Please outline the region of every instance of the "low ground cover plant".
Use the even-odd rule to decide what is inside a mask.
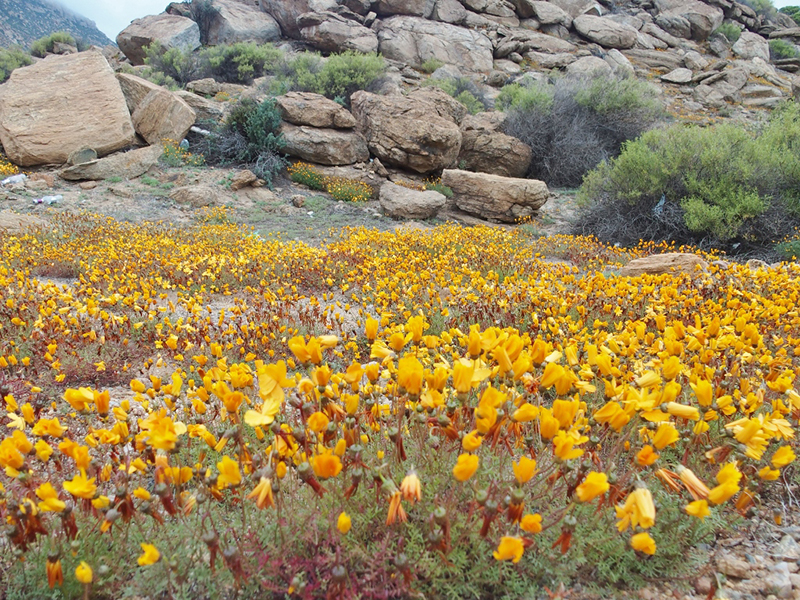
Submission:
[[[295,162],[287,168],[291,180],[306,186],[313,190],[326,191],[337,201],[364,202],[371,198],[375,192],[373,188],[364,182],[350,178],[326,176],[313,166],[303,162]]]
[[[800,136],[800,106],[788,102],[783,108],[775,111],[766,126],[754,133],[734,124],[722,124],[707,128],[679,125],[647,132],[641,138],[627,143],[620,156],[602,164],[586,177],[579,195],[589,206],[579,226],[581,231],[599,236],[601,240],[629,244],[645,239],[701,244],[706,247],[723,247],[735,252],[768,251],[776,242],[793,233],[800,222],[800,159],[794,149]]]
[[[533,151],[529,176],[543,180],[550,185],[572,187],[579,185],[586,173],[602,162],[617,155],[625,141],[633,139],[662,120],[664,113],[653,87],[635,78],[577,77],[560,77],[544,82],[515,83],[504,87],[497,99],[497,107],[508,112],[503,131],[527,143]]]
[[[4,409],[0,424],[0,511],[5,529],[0,541],[0,588],[10,597],[92,596],[363,598],[535,597],[577,578],[604,597],[654,578],[676,579],[694,573],[704,558],[692,548],[735,520],[759,512],[763,492],[778,493],[795,456],[800,400],[797,389],[800,322],[795,309],[798,270],[711,266],[708,272],[624,278],[612,274],[628,258],[673,249],[649,244],[627,251],[583,237],[530,238],[522,231],[444,226],[425,231],[385,232],[349,229],[318,247],[263,237],[231,223],[228,209],[201,212],[192,228],[126,223],[86,214],[65,216],[51,229],[0,238],[0,387]],[[555,256],[567,259],[555,265],[542,259]]]

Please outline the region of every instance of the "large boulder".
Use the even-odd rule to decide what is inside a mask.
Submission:
[[[768,41],[758,34],[747,31],[743,31],[738,39],[734,44],[731,49],[736,56],[745,60],[749,60],[757,57],[768,62],[770,59],[770,50]]]
[[[352,114],[339,104],[319,94],[308,92],[290,92],[275,99],[283,120],[296,125],[303,125],[321,128],[350,129],[356,127],[356,121]]]
[[[281,39],[281,30],[279,24],[272,16],[256,8],[235,0],[213,0],[212,5],[216,12],[209,25],[207,43],[211,45],[232,44],[239,42],[248,42],[265,43]]]
[[[431,86],[417,89],[408,94],[408,98],[413,101],[417,101],[432,104],[439,116],[451,120],[459,126],[468,114],[468,110],[464,105],[439,88]]]
[[[200,47],[200,31],[197,23],[186,17],[168,14],[161,14],[148,16],[135,20],[118,34],[116,41],[119,48],[134,65],[143,65],[145,57],[144,48],[152,43],[157,42],[166,49],[177,48],[183,51],[192,51]]]
[[[526,5],[531,7],[534,16],[541,25],[546,25],[561,24],[568,28],[571,26],[573,19],[568,13],[553,3],[542,0],[527,0]]]
[[[699,269],[705,271],[708,267],[708,263],[700,257],[694,254],[688,253],[667,253],[653,255],[633,260],[620,269],[619,274],[623,276],[637,276],[645,274],[655,275],[673,272],[684,272],[693,273]]]
[[[408,188],[391,182],[386,182],[381,187],[379,193],[379,200],[385,215],[393,218],[412,219],[424,219],[434,217],[446,203],[446,197],[442,194],[433,190],[422,191]]]
[[[205,121],[218,122],[223,120],[225,116],[224,104],[204,97],[186,90],[180,90],[173,93],[185,102],[194,110],[196,117],[196,121]]]
[[[442,175],[442,183],[453,190],[456,206],[463,211],[489,220],[512,223],[534,214],[548,199],[550,194],[546,184],[541,181],[530,179],[509,178],[491,174],[445,169]]]
[[[132,115],[133,124],[136,131],[141,136],[151,145],[161,144],[163,140],[167,139],[180,142],[186,135],[196,119],[195,111],[183,100],[165,89],[151,91],[141,102]]]
[[[300,38],[317,49],[326,52],[341,52],[350,50],[362,53],[369,53],[378,51],[378,38],[374,31],[355,21],[346,18],[330,11],[323,11],[303,14],[298,18],[297,23],[300,28]]]
[[[401,62],[415,68],[420,68],[424,62],[433,59],[473,72],[486,72],[491,71],[493,64],[492,42],[485,34],[447,23],[429,21],[419,17],[397,16],[381,21],[377,27],[378,33],[379,50],[384,57]]]
[[[463,23],[467,16],[467,9],[457,0],[436,0],[435,6],[430,18],[434,20],[458,25]]]
[[[422,173],[427,173],[450,166],[455,163],[459,153],[462,137],[459,127],[452,119],[441,115],[433,103],[419,99],[412,99],[402,96],[380,96],[359,90],[351,96],[351,106],[359,128],[366,139],[370,152],[383,162]]]
[[[297,22],[300,15],[311,12],[320,12],[333,9],[337,6],[336,0],[294,0],[290,1],[282,0],[261,0],[260,6],[261,10],[272,16],[278,23],[284,36],[296,39],[300,39],[300,28]]]
[[[607,48],[627,49],[633,47],[637,40],[637,30],[630,26],[622,23],[618,23],[608,18],[589,15],[581,15],[574,19],[573,23],[575,28],[581,35],[589,40]]]
[[[655,4],[660,11],[656,19],[657,24],[671,34],[678,37],[690,38],[696,41],[705,41],[710,35],[715,30],[723,23],[724,13],[721,8],[696,0],[656,0]],[[687,36],[686,23],[690,24]]]
[[[75,181],[86,180],[101,180],[113,177],[118,177],[130,179],[140,176],[156,165],[163,152],[162,145],[155,145],[115,154],[102,158],[62,169],[58,174],[62,179]]]
[[[481,113],[473,116],[467,116],[461,125],[462,135],[462,142],[458,160],[459,164],[464,164],[465,168],[469,170],[516,178],[524,177],[530,165],[532,154],[531,148],[518,139],[507,135],[498,130],[496,124],[496,119],[483,117],[493,113]]]
[[[0,140],[9,159],[20,166],[30,166],[44,164],[64,164],[72,152],[84,147],[91,147],[101,156],[127,147],[135,141],[135,134],[123,92],[109,64],[100,52],[92,50],[75,54],[49,57],[30,66],[14,70],[7,82],[0,87]]]
[[[124,95],[129,112],[133,114],[139,105],[150,92],[160,90],[164,88],[143,78],[130,74],[121,72],[116,74],[121,89]]]
[[[292,125],[288,123],[282,123],[281,130],[285,143],[282,152],[309,162],[332,166],[346,165],[367,161],[369,157],[369,151],[365,140],[357,131]]]
[[[395,15],[400,15],[417,16],[425,18],[430,18],[436,4],[435,0],[377,0],[373,8],[379,17],[387,17]]]

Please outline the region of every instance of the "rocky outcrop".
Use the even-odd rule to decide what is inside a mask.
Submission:
[[[770,53],[769,42],[761,36],[755,33],[747,31],[743,31],[737,41],[733,45],[731,49],[736,56],[742,59],[748,60],[758,57],[765,61],[770,61]]]
[[[532,215],[546,202],[550,195],[546,183],[537,180],[510,178],[491,174],[445,169],[442,176],[442,183],[452,189],[456,206],[465,212],[488,220],[511,223]]]
[[[59,175],[62,179],[74,181],[87,180],[101,180],[113,177],[118,177],[130,179],[140,176],[156,165],[163,151],[161,145],[156,145],[115,154],[96,160],[68,167],[60,171]]]
[[[207,121],[218,122],[222,120],[225,115],[224,104],[216,101],[207,99],[197,94],[184,90],[180,90],[173,93],[185,102],[194,110],[196,117],[196,121]]]
[[[273,17],[257,8],[242,3],[235,0],[213,0],[212,6],[216,9],[217,13],[213,18],[208,29],[208,44],[212,45],[229,44],[240,42],[248,42],[265,43],[278,40],[282,34],[279,24]]]
[[[136,109],[150,92],[157,91],[164,88],[143,78],[130,74],[121,72],[116,74],[117,79],[124,95],[129,112],[133,114]]]
[[[607,48],[627,49],[633,47],[637,40],[637,30],[626,24],[616,22],[608,18],[589,15],[582,15],[574,19],[573,23],[576,30],[585,38]]]
[[[296,39],[300,39],[300,28],[297,21],[300,16],[306,13],[315,12],[320,12],[333,9],[337,6],[336,0],[294,0],[290,1],[282,0],[262,0],[260,4],[261,10],[272,16],[278,23],[281,29],[283,36]]]
[[[664,254],[653,255],[633,260],[620,269],[619,274],[622,276],[637,276],[645,274],[657,275],[677,271],[692,273],[700,269],[705,271],[708,267],[708,263],[697,255],[689,253],[666,253]]]
[[[473,116],[467,116],[461,126],[462,134],[461,150],[458,157],[458,163],[463,164],[467,170],[480,172],[516,178],[524,177],[528,170],[532,154],[531,148],[518,139],[507,135],[499,131],[498,120],[491,117],[492,113],[480,113]]]
[[[704,41],[723,23],[724,13],[721,8],[696,0],[656,0],[655,4],[660,11],[656,19],[656,24],[671,34],[677,37],[691,39],[698,41]]]
[[[377,33],[380,52],[387,58],[399,61],[416,68],[420,68],[424,62],[433,59],[457,66],[462,69],[474,72],[489,72],[492,68],[492,43],[486,35],[480,32],[445,23],[429,21],[419,17],[397,16],[380,22]]]
[[[154,42],[158,42],[163,48],[178,48],[183,51],[192,51],[200,47],[200,31],[198,25],[192,20],[185,17],[167,14],[160,14],[137,19],[119,33],[116,39],[118,47],[134,65],[143,65],[145,56],[144,48]]]
[[[369,152],[365,139],[357,131],[293,125],[289,123],[285,123],[280,127],[286,144],[281,150],[287,154],[309,162],[332,166],[348,165],[359,162],[366,162],[369,158]]]
[[[366,139],[370,152],[385,163],[422,173],[426,173],[451,166],[458,157],[462,138],[460,129],[452,119],[441,116],[434,104],[423,100],[410,99],[403,96],[379,96],[360,90],[351,96],[352,109],[360,131]]]
[[[8,81],[0,87],[0,140],[9,159],[18,165],[64,164],[72,151],[89,146],[102,156],[131,145],[135,140],[135,133],[122,90],[107,61],[99,51],[91,51],[61,56],[51,56],[30,66],[15,70]]]
[[[446,196],[434,190],[427,190],[423,191],[411,189],[387,181],[380,187],[379,200],[385,215],[393,218],[412,219],[424,219],[434,217],[446,203]]]
[[[185,137],[196,118],[195,112],[186,102],[165,89],[158,89],[150,92],[141,102],[132,115],[132,119],[135,130],[140,135],[151,145],[161,144],[163,140],[167,139],[179,142]]]
[[[178,204],[190,206],[194,208],[200,208],[216,204],[220,198],[220,193],[218,189],[207,185],[195,185],[189,186],[177,187],[171,191],[169,197]]]
[[[291,92],[279,97],[275,100],[282,119],[295,125],[303,125],[321,128],[349,129],[356,127],[356,120],[350,112],[339,104],[319,94],[308,92]]]
[[[436,0],[378,0],[374,4],[374,9],[378,16],[383,17],[389,17],[395,15],[400,15],[417,16],[425,18],[430,18],[433,12]]]
[[[375,32],[359,23],[329,11],[302,14],[297,20],[300,38],[315,48],[327,52],[341,52],[349,50],[364,53],[376,52],[378,48],[378,39]]]

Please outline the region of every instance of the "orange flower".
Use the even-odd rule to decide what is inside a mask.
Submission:
[[[424,372],[423,366],[415,356],[411,355],[406,355],[398,361],[397,380],[398,384],[409,394],[413,396],[419,395],[422,387]]]
[[[510,560],[514,563],[518,563],[520,561],[524,551],[524,547],[522,539],[518,537],[503,536],[496,551],[493,552],[493,556],[497,561]]]
[[[654,451],[652,446],[648,444],[639,451],[636,456],[636,461],[639,466],[650,466],[661,456]]]
[[[401,504],[402,496],[401,492],[398,490],[393,493],[390,499],[390,504],[387,516],[386,526],[390,526],[398,519],[401,523],[407,521],[407,516]]]
[[[540,514],[536,513],[537,514],[527,514],[521,519],[520,526],[522,530],[531,533],[540,533],[542,530],[542,523],[541,525],[542,518]]]
[[[46,563],[46,571],[49,588],[53,588],[56,584],[60,586],[63,585],[63,574],[61,562],[57,555],[55,556],[48,556]]]
[[[457,458],[457,463],[453,470],[453,474],[456,479],[461,482],[464,482],[470,479],[476,471],[479,465],[479,456],[463,453]]]
[[[414,501],[421,501],[421,484],[416,472],[412,470],[406,476],[401,483],[400,488],[404,499],[408,501],[413,505]]]
[[[536,461],[525,456],[522,456],[518,463],[512,463],[512,468],[517,482],[521,485],[529,481],[536,472],[536,468],[537,464]]]
[[[95,478],[87,479],[85,470],[81,469],[80,474],[75,476],[71,481],[66,481],[62,484],[64,489],[73,496],[85,499],[93,499],[97,491],[97,487],[95,484]]]
[[[340,458],[334,454],[329,450],[322,453],[311,458],[310,461],[316,476],[322,479],[326,479],[331,477],[335,477],[342,471],[342,464]]]
[[[631,539],[631,545],[634,550],[650,555],[654,555],[656,551],[656,545],[654,541],[648,533],[645,532],[634,535]]]
[[[351,517],[345,512],[341,512],[337,520],[337,529],[342,535],[346,535],[350,531],[352,524]]]
[[[271,480],[269,478],[261,477],[258,484],[247,497],[249,499],[255,498],[257,507],[261,509],[275,506]]]

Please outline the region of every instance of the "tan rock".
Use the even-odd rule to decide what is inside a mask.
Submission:
[[[209,206],[214,204],[218,201],[220,194],[217,189],[209,186],[200,185],[188,186],[175,188],[170,193],[169,197],[179,204],[188,205],[192,207],[199,208]]]
[[[156,165],[163,151],[161,144],[112,155],[93,161],[65,168],[60,171],[59,175],[62,179],[74,181],[87,180],[100,180],[112,177],[118,177],[130,179],[140,176]]]
[[[49,226],[49,222],[36,216],[23,214],[17,214],[8,210],[4,210],[0,212],[0,232],[10,235],[15,235],[25,233],[31,230],[43,228]]]
[[[119,48],[134,65],[143,65],[145,57],[144,48],[156,41],[166,49],[177,48],[183,51],[193,51],[200,46],[200,32],[197,23],[186,17],[168,14],[159,14],[136,19],[118,34],[116,41]]]
[[[133,114],[136,109],[150,92],[165,89],[141,77],[126,73],[115,73],[125,98],[129,112]]]
[[[284,36],[296,39],[300,39],[300,28],[297,21],[300,16],[306,13],[324,11],[338,6],[336,0],[292,0],[290,3],[285,0],[261,0],[261,10],[271,15],[279,24],[282,32]]]
[[[140,103],[133,114],[132,118],[135,130],[140,135],[150,144],[161,144],[164,138],[180,142],[186,135],[196,119],[195,111],[183,100],[165,89],[158,89],[150,92]]]
[[[500,175],[506,177],[524,177],[528,171],[532,155],[531,148],[518,139],[500,132],[504,116],[501,112],[488,112],[468,116],[462,122],[462,142],[458,160],[459,164],[464,163],[467,170]]]
[[[420,101],[430,103],[435,107],[436,111],[441,117],[452,120],[456,124],[460,125],[468,113],[467,107],[442,90],[437,87],[432,86],[416,89],[408,94],[408,98],[413,101]]]
[[[304,14],[298,20],[301,39],[318,50],[326,52],[343,52],[348,50],[363,53],[369,53],[378,51],[378,41],[376,33],[371,29],[353,20],[346,18],[331,11]]]
[[[195,111],[196,121],[207,121],[218,122],[223,120],[225,116],[224,104],[213,100],[210,100],[199,95],[185,90],[180,90],[173,93],[189,105]]]
[[[460,149],[462,136],[458,126],[450,119],[441,116],[433,103],[399,96],[379,96],[363,91],[352,94],[351,101],[353,113],[358,123],[358,128],[365,138],[370,151],[384,163],[394,165],[425,174],[455,164]]]
[[[608,48],[628,49],[634,46],[637,39],[636,30],[631,26],[613,21],[608,18],[589,15],[582,15],[574,19],[573,23],[575,28],[581,35],[589,40]]]
[[[285,123],[280,127],[286,144],[281,150],[287,154],[314,163],[334,166],[341,165],[347,165],[365,161],[369,159],[369,151],[364,137],[355,130],[346,130],[300,126]]]
[[[30,166],[44,164],[64,164],[72,152],[83,147],[90,147],[102,156],[131,145],[136,138],[124,96],[111,68],[100,52],[91,50],[75,54],[49,57],[30,66],[16,69],[7,82],[0,87],[0,140],[9,159],[20,166]]]
[[[637,259],[631,261],[620,270],[619,274],[623,276],[637,276],[645,274],[650,274],[655,275],[673,272],[684,272],[693,273],[699,268],[705,271],[708,267],[708,263],[697,255],[689,253],[666,253],[662,254],[657,254]]]
[[[251,171],[246,169],[236,173],[231,181],[230,188],[233,191],[237,191],[241,189],[252,185],[258,181],[258,177]]]
[[[324,128],[349,129],[356,127],[356,121],[352,114],[339,104],[319,94],[307,92],[291,92],[276,98],[277,106],[281,114],[282,119],[295,125],[303,125]]]
[[[446,203],[446,196],[434,190],[414,190],[388,181],[381,186],[379,194],[379,200],[385,215],[393,218],[414,219],[424,219],[434,217]]]
[[[489,220],[512,223],[520,219],[534,214],[548,199],[550,194],[546,184],[539,180],[511,178],[485,173],[474,173],[466,171],[444,169],[441,182],[453,190],[456,206],[463,211]]]
[[[212,5],[217,11],[209,26],[207,43],[211,45],[232,44],[240,42],[255,42],[261,44],[280,39],[281,32],[279,24],[273,17],[257,8],[235,0],[213,0]]]

